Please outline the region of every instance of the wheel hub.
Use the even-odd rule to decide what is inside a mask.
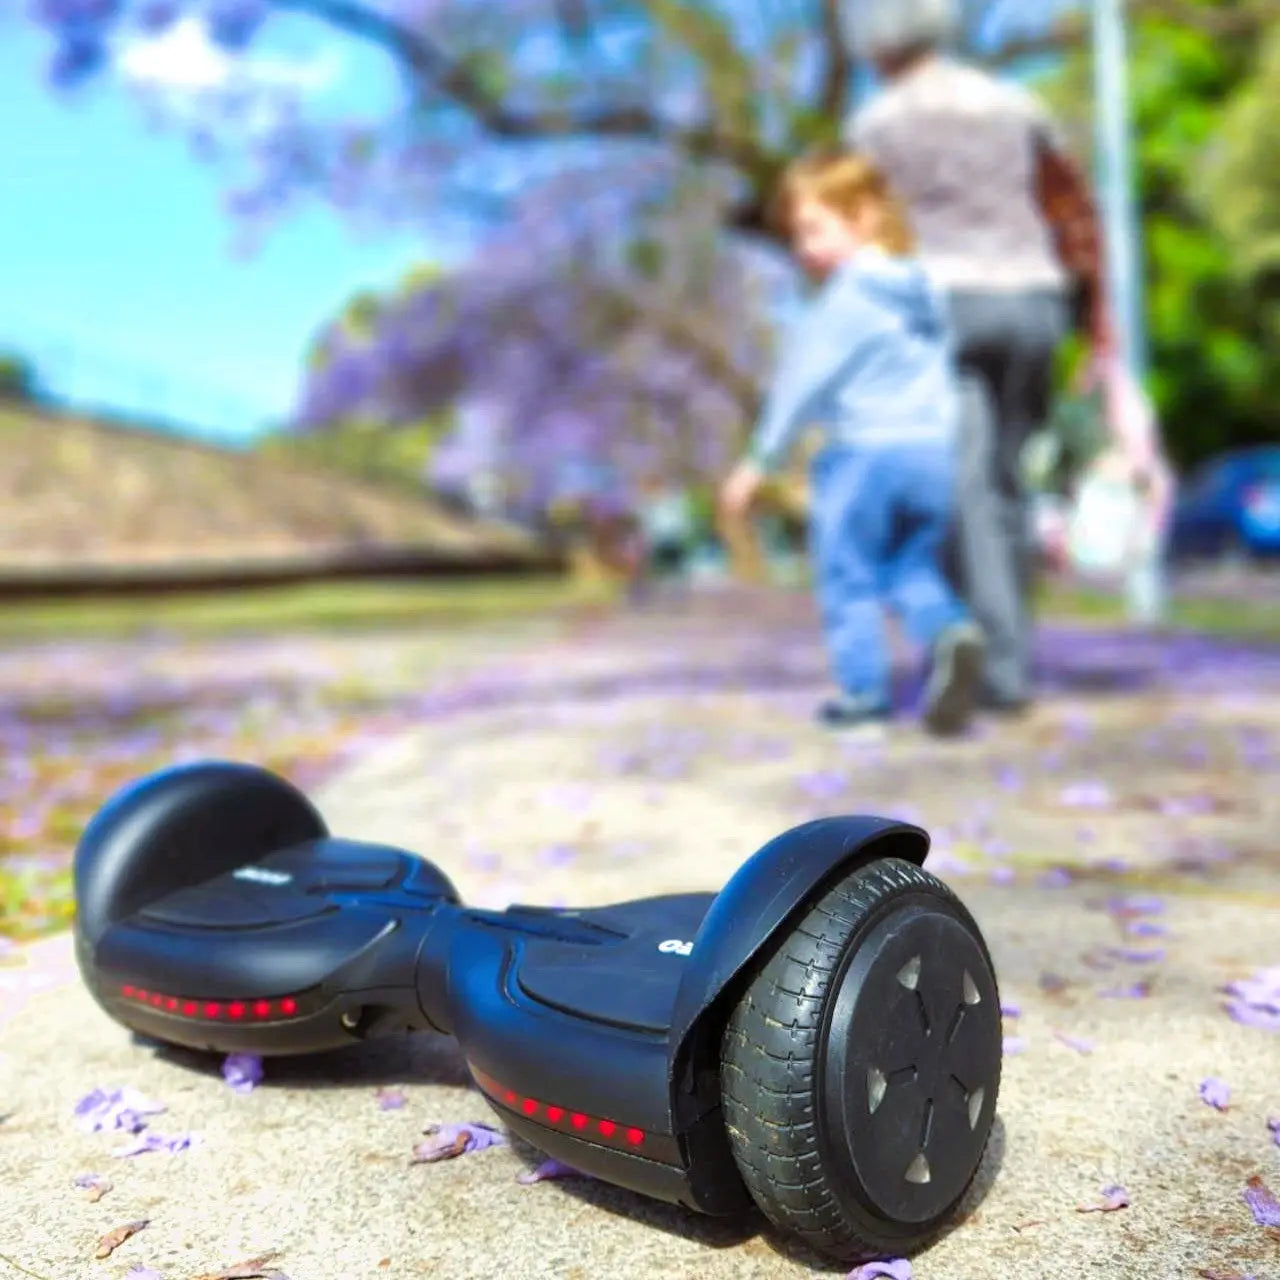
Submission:
[[[890,915],[872,930],[852,958],[834,1003],[825,1056],[823,1111],[828,1137],[842,1166],[847,1164],[858,1193],[879,1215],[916,1225],[945,1212],[966,1188],[976,1170],[991,1127],[999,1081],[1002,1031],[995,982],[978,941],[960,921],[942,912],[907,906]]]

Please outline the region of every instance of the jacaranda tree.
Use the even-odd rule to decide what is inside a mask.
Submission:
[[[109,70],[112,42],[129,33],[153,33],[198,14],[219,46],[238,55],[270,42],[273,24],[305,18],[382,50],[399,89],[393,110],[365,121],[325,118],[276,87],[267,110],[241,87],[221,96],[195,126],[203,150],[229,163],[233,215],[260,231],[317,195],[355,215],[413,219],[424,228],[461,217],[482,231],[474,262],[384,303],[366,325],[334,324],[320,338],[299,421],[313,427],[355,412],[413,421],[458,398],[484,408],[474,448],[502,467],[535,506],[554,490],[559,464],[587,459],[629,472],[651,469],[697,477],[723,465],[751,419],[767,357],[770,294],[779,278],[766,218],[767,196],[782,165],[803,148],[835,140],[856,84],[846,36],[861,0],[282,0],[35,0],[31,15],[53,38],[49,75],[59,89],[72,89]],[[1080,43],[1087,31],[1079,6],[1047,0],[967,0],[965,28],[971,53],[1008,60]],[[1248,20],[1259,5],[1139,0],[1131,10],[1178,11],[1188,22],[1218,20],[1226,8]],[[441,472],[478,466],[465,432],[440,450]]]

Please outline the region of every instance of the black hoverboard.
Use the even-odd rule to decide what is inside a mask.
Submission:
[[[970,913],[944,884],[922,868],[930,837],[915,826],[875,817],[832,817],[808,823],[777,837],[746,862],[720,893],[677,894],[582,910],[513,905],[502,911],[468,908],[439,868],[409,851],[332,837],[308,798],[283,779],[251,765],[210,761],[159,772],[123,789],[89,822],[75,854],[76,960],[95,999],[112,1018],[148,1038],[221,1054],[295,1055],[330,1050],[379,1035],[421,1029],[455,1036],[477,1086],[510,1129],[547,1154],[589,1175],[708,1214],[733,1214],[756,1204],[775,1225],[841,1262],[915,1251],[950,1217],[975,1176],[992,1127],[1001,1072],[1002,1030],[996,979],[988,949]]]

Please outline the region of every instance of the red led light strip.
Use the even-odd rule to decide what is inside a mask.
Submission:
[[[190,1019],[242,1021],[262,1021],[299,1016],[299,1004],[296,998],[289,997],[273,1000],[214,1001],[200,1000],[160,993],[126,984],[120,988],[120,995],[135,1002],[148,1005],[156,1009]]]
[[[582,1112],[552,1104],[547,1104],[509,1089],[484,1073],[472,1067],[470,1073],[484,1092],[497,1102],[534,1120],[554,1128],[562,1128],[577,1132],[587,1139],[604,1139],[612,1143],[635,1147],[642,1145],[646,1136],[643,1130],[618,1124],[613,1120],[591,1116]]]

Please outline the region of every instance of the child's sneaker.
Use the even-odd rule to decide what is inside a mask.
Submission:
[[[973,622],[963,622],[944,630],[934,646],[932,665],[925,693],[923,720],[926,728],[937,736],[956,736],[966,729],[978,698],[982,683],[985,643],[980,629]]]
[[[840,731],[871,734],[882,732],[891,718],[891,709],[883,705],[844,695],[825,701],[817,710],[817,720],[827,728]]]

